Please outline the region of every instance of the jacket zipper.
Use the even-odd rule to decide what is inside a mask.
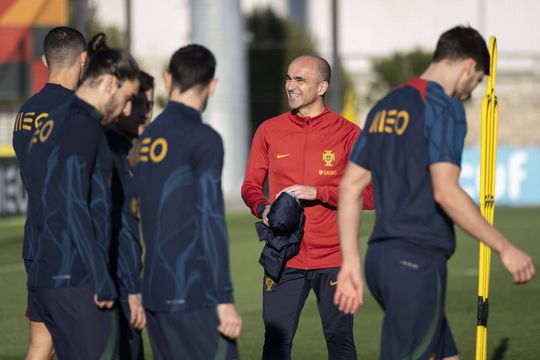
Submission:
[[[311,122],[311,118],[306,116],[304,125],[305,131],[304,141],[303,156],[302,161],[304,165],[302,175],[302,185],[305,185],[305,176],[307,169],[307,163],[306,158],[308,139],[311,127],[310,126]],[[305,270],[309,270],[308,260],[309,260],[307,244],[304,243],[306,242],[302,242],[302,245],[304,245],[305,265]]]

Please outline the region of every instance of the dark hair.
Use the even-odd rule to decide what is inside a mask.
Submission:
[[[173,86],[178,86],[181,92],[184,92],[195,86],[207,86],[214,77],[216,65],[216,61],[214,55],[206,47],[196,44],[192,44],[181,48],[173,54],[170,61],[168,70],[172,76]]]
[[[154,78],[150,75],[144,71],[140,70],[139,75],[139,81],[140,83],[139,92],[146,92],[146,91],[154,89]]]
[[[81,80],[81,84],[88,80],[96,79],[105,74],[109,74],[115,76],[119,82],[126,80],[138,80],[139,76],[139,69],[137,63],[131,55],[123,51],[107,48],[99,51],[92,56],[89,61],[87,66],[84,71]]]
[[[91,57],[95,55],[98,51],[109,48],[106,42],[107,40],[106,34],[102,32],[100,32],[93,36],[91,40],[88,42],[87,51],[88,57]]]
[[[433,57],[433,62],[437,62],[444,59],[453,60],[457,60],[471,58],[476,61],[476,70],[482,70],[487,75],[489,75],[490,61],[490,55],[485,41],[478,31],[470,27],[457,26],[442,34],[439,39]]]
[[[75,29],[64,26],[52,28],[44,38],[43,46],[44,54],[49,67],[60,66],[70,66],[74,64],[82,52],[83,53],[86,49],[86,41],[83,35]]]

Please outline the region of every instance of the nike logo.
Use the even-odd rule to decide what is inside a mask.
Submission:
[[[337,281],[330,281],[329,284],[331,286],[335,286],[337,283]]]
[[[280,159],[291,155],[292,154],[277,154],[277,159]]]

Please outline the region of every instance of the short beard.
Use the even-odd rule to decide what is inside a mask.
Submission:
[[[113,117],[115,110],[115,96],[113,95],[107,102],[104,107],[104,116],[102,120],[102,124],[104,125],[108,125],[112,123],[116,120],[114,116]]]

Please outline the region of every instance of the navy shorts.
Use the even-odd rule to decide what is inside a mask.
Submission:
[[[45,324],[52,337],[56,355],[59,360],[68,359],[94,360],[99,359],[116,359],[118,349],[118,315],[116,307],[111,310],[98,309],[93,300],[94,293],[91,284],[75,287],[55,288],[36,290],[32,290],[29,299],[29,306]]]
[[[188,311],[170,312],[157,312],[146,310],[147,326],[154,357],[157,360],[182,360],[186,359],[195,360],[231,360],[239,358],[236,341],[230,340],[220,335],[217,329],[219,323],[215,307]]]
[[[365,262],[365,274],[368,287],[384,311],[384,319],[381,340],[381,359],[441,359],[445,357],[457,355],[457,350],[444,312],[447,274],[446,258],[442,252],[425,248],[400,239],[369,244]]]
[[[342,313],[333,302],[337,282],[336,281],[339,268],[328,268],[309,270],[294,269],[286,267],[277,283],[270,277],[265,275],[263,281],[263,317],[265,328],[265,340],[262,359],[267,360],[286,360],[291,358],[291,349],[302,309],[309,293],[313,289],[317,298],[317,303],[328,351],[328,359],[357,359],[357,356],[353,334],[353,316]]]

